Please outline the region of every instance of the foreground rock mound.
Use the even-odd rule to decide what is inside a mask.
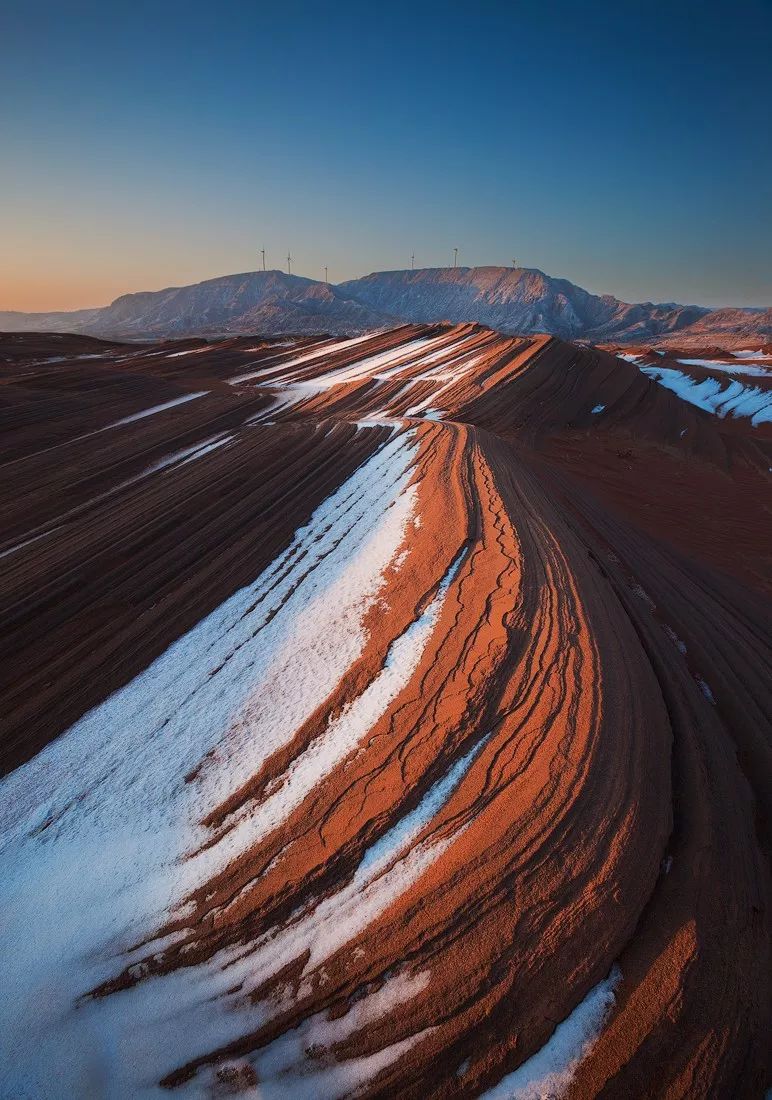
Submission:
[[[2,1096],[163,1095],[331,1098],[761,1097],[769,1081],[769,854],[772,777],[769,556],[772,431],[765,417],[684,397],[665,370],[689,375],[681,391],[728,373],[637,349],[627,359],[546,336],[503,335],[480,326],[435,324],[340,339],[180,341],[144,347],[40,336],[3,338],[3,568],[2,708],[5,718],[0,853],[5,888]],[[742,376],[766,393],[767,356],[742,359],[764,373]]]

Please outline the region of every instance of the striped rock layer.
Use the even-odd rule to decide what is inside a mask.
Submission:
[[[691,401],[665,371],[688,373],[703,397],[723,383],[720,368],[574,346],[549,336],[507,337],[476,325],[410,326],[354,339],[188,341],[141,347],[42,335],[2,339],[2,712],[4,717],[0,865],[5,889],[2,1096],[244,1096],[268,1098],[761,1097],[769,1081],[769,856],[772,778],[769,545],[772,430],[763,415]],[[755,356],[756,375],[734,377],[767,392],[767,357]]]

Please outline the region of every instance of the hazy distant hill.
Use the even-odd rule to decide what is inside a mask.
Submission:
[[[230,275],[184,287],[124,295],[102,309],[34,314],[0,312],[0,329],[20,331],[68,331],[115,338],[133,338],[254,332],[268,334],[327,332],[331,334],[357,333],[403,322],[476,321],[504,332],[548,332],[568,339],[604,342],[703,344],[713,339],[725,346],[772,339],[772,310],[719,309],[674,304],[626,303],[609,295],[597,296],[566,280],[554,278],[536,269],[485,267],[452,269],[446,268],[379,272],[335,286],[273,270]]]
[[[183,287],[123,295],[105,308],[71,313],[29,314],[0,312],[0,328],[21,331],[51,329],[118,338],[257,332],[268,334],[321,332],[340,333],[363,331],[395,323],[394,319],[382,316],[332,285],[272,270],[226,276]]]

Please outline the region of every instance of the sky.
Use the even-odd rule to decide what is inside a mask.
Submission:
[[[124,292],[155,289],[258,268],[265,247],[268,267],[284,267],[290,250],[293,273],[339,281],[377,270],[416,267],[450,265],[455,246],[462,265],[519,263],[626,300],[765,306],[772,302],[772,0],[573,2],[404,2],[167,0],[96,3],[3,0],[0,9],[0,309],[49,310],[103,305]]]

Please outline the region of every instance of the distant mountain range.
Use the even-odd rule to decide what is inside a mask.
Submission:
[[[725,347],[772,340],[772,309],[709,308],[674,304],[627,303],[608,295],[597,296],[564,279],[554,278],[532,268],[467,267],[378,272],[336,286],[274,270],[225,276],[184,287],[122,295],[107,307],[69,312],[36,313],[0,312],[0,329],[8,331],[61,331],[121,339],[138,339],[254,332],[267,335],[325,333],[336,335],[353,334],[406,322],[475,321],[506,333],[547,332],[567,339],[593,342],[652,343],[685,346],[715,342]]]

